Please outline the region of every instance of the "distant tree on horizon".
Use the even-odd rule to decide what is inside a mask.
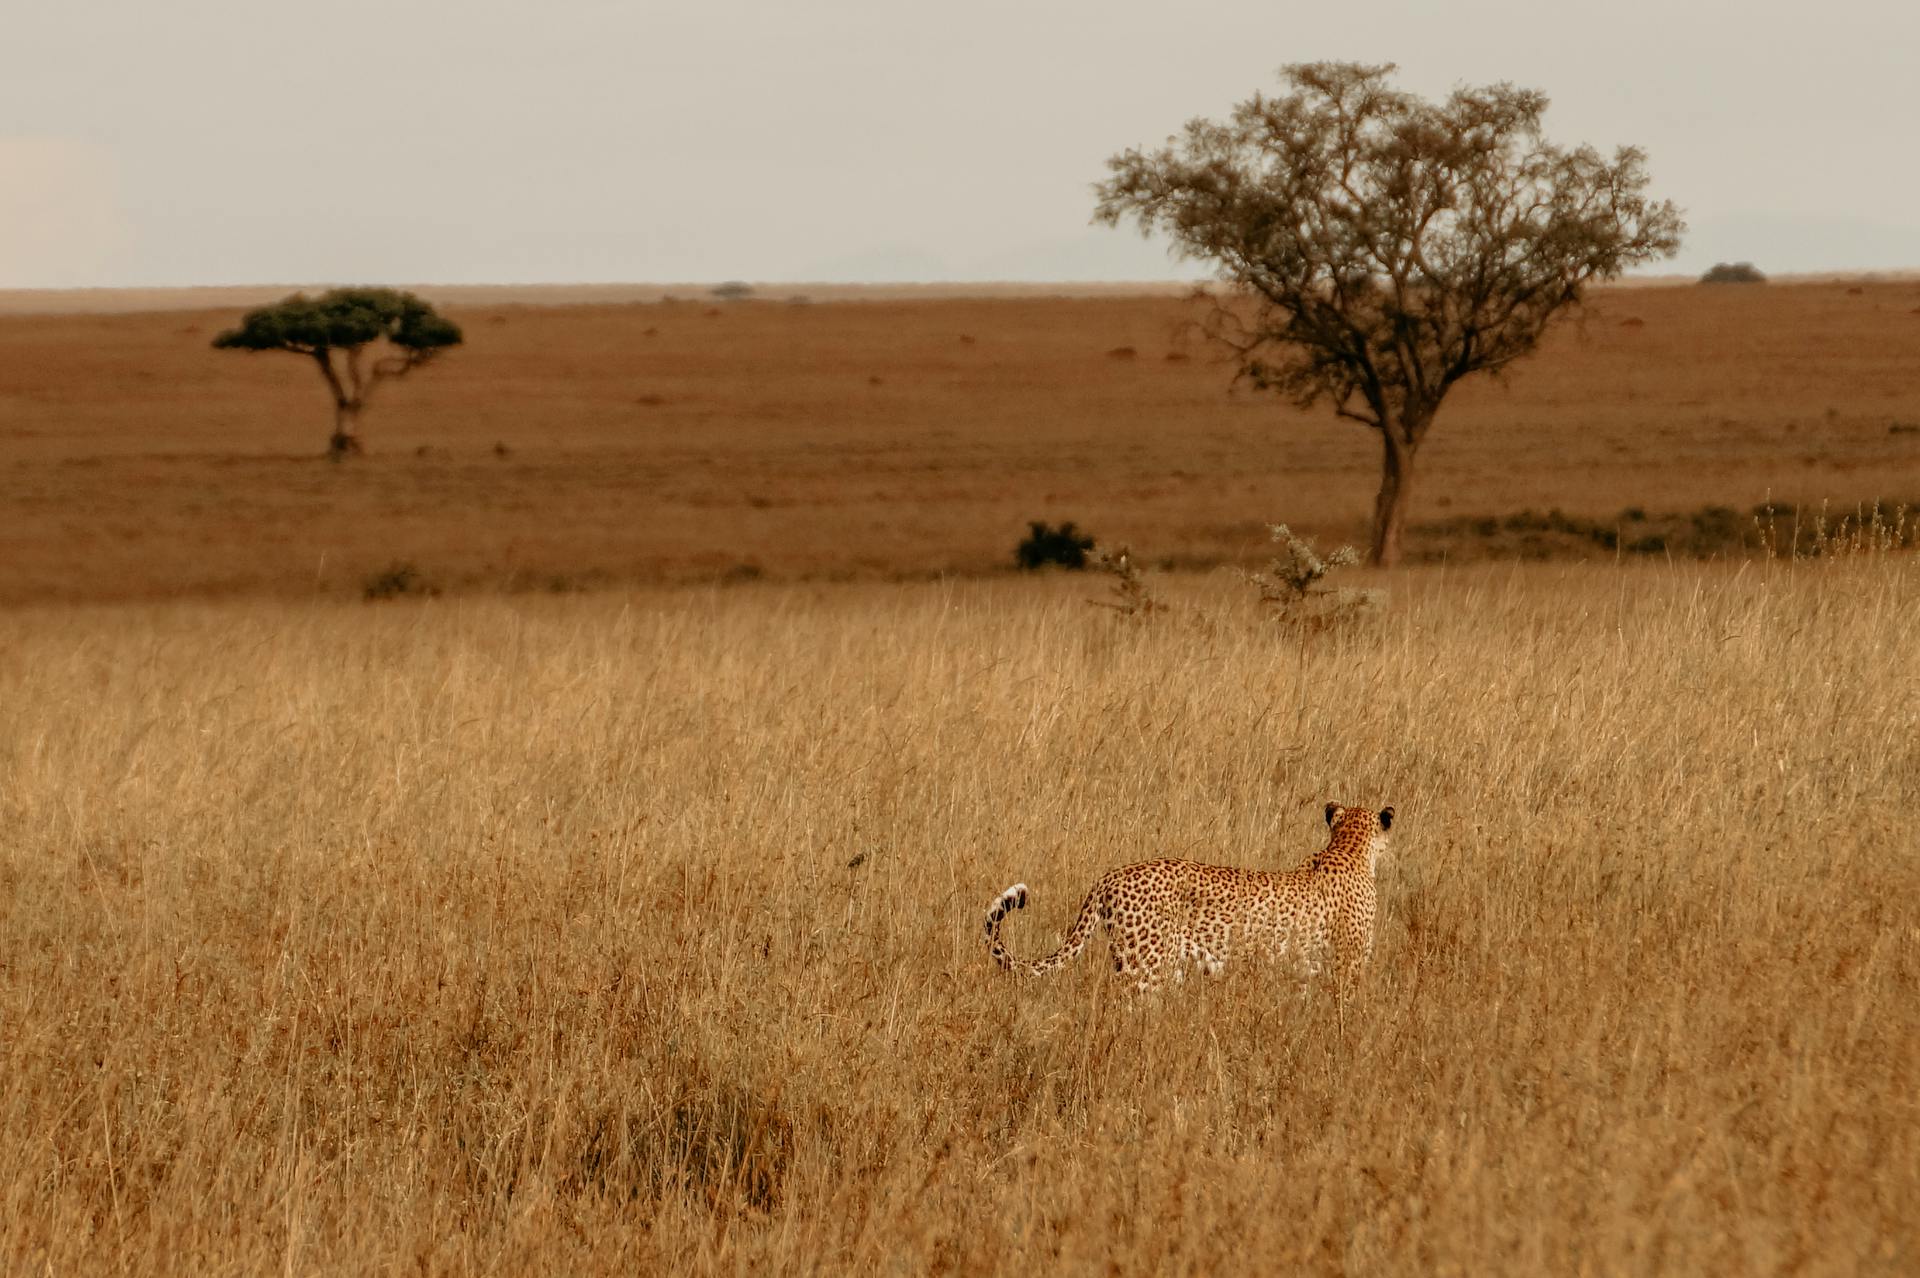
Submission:
[[[1375,504],[1370,559],[1379,566],[1397,561],[1415,462],[1448,389],[1467,375],[1497,374],[1534,349],[1552,318],[1581,301],[1586,284],[1676,252],[1685,223],[1672,203],[1649,201],[1643,152],[1623,146],[1608,160],[1590,146],[1562,150],[1541,136],[1545,95],[1506,84],[1456,89],[1444,102],[1431,102],[1389,86],[1393,65],[1326,62],[1284,67],[1287,95],[1242,101],[1225,121],[1197,119],[1159,150],[1131,149],[1109,159],[1110,178],[1098,185],[1096,219],[1112,226],[1131,216],[1144,232],[1165,231],[1182,257],[1211,262],[1231,291],[1216,302],[1206,328],[1238,356],[1237,375],[1304,408],[1329,400],[1336,415],[1378,432],[1383,446],[1382,478]]]
[[[301,293],[247,312],[238,327],[221,333],[211,342],[214,348],[253,351],[282,351],[310,357],[318,366],[335,404],[334,427],[327,454],[334,461],[365,452],[358,425],[372,393],[384,381],[405,375],[464,339],[460,328],[412,293],[384,288],[340,288],[310,298]],[[367,348],[381,342],[390,353],[368,359]]]
[[[1699,282],[1705,284],[1748,283],[1766,283],[1767,277],[1750,261],[1731,262],[1718,262],[1702,275]]]

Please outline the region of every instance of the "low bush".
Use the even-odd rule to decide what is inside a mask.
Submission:
[[[369,577],[363,585],[363,598],[369,601],[387,600],[404,597],[432,597],[440,594],[439,587],[427,579],[420,569],[410,562],[396,561],[385,569]]]
[[[1095,544],[1094,538],[1081,532],[1071,520],[1054,527],[1042,521],[1031,521],[1029,534],[1016,548],[1016,561],[1023,570],[1036,570],[1051,564],[1074,570],[1086,568],[1088,553]]]

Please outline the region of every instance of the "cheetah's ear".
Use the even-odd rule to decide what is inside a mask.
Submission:
[[[1331,827],[1340,809],[1340,805],[1330,801],[1325,808],[1325,821]]]
[[[1389,806],[1380,810],[1378,817],[1380,826],[1383,831],[1390,830],[1395,814],[1393,806]]]

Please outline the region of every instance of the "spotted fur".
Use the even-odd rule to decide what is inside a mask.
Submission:
[[[1181,978],[1189,961],[1214,974],[1236,953],[1298,963],[1303,984],[1321,970],[1330,956],[1336,965],[1337,990],[1344,992],[1356,987],[1371,953],[1376,906],[1375,867],[1387,847],[1394,809],[1371,810],[1328,803],[1324,814],[1331,832],[1326,847],[1298,869],[1272,872],[1164,858],[1111,869],[1094,883],[1061,947],[1043,959],[1024,959],[1007,951],[999,933],[1006,915],[1027,905],[1029,889],[1022,883],[1008,888],[988,910],[985,925],[991,956],[1003,970],[1037,977],[1059,969],[1079,955],[1098,925],[1105,928],[1116,973],[1149,990],[1170,975]]]

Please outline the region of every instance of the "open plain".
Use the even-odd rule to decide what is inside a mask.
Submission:
[[[349,466],[318,466],[332,412],[316,369],[293,355],[214,352],[207,343],[238,311],[0,316],[0,602],[359,592],[370,578],[405,563],[443,590],[554,589],[729,578],[892,578],[1004,571],[1029,520],[1068,520],[1157,561],[1198,568],[1263,554],[1269,520],[1340,539],[1362,537],[1379,471],[1378,443],[1360,427],[1241,390],[1191,330],[1197,304],[1166,296],[883,298],[869,301],[713,303],[694,290],[680,301],[557,307],[449,304],[467,344],[380,394],[365,423],[371,456]],[[1607,289],[1503,385],[1465,383],[1445,406],[1415,481],[1414,523],[1549,511],[1612,523],[1628,508],[1686,515],[1716,504],[1746,515],[1763,500],[1903,503],[1920,495],[1920,282]],[[1527,549],[1431,532],[1409,539],[1415,554],[1458,560]]]
[[[1270,519],[1336,538],[1360,534],[1377,461],[1359,429],[1231,394],[1171,297],[908,299],[455,309],[470,344],[385,393],[367,422],[371,458],[328,465],[319,378],[296,360],[208,351],[230,311],[0,318],[0,1259],[4,1273],[1913,1273],[1920,1256],[1920,558],[1881,535],[1813,557],[1615,552],[1528,563],[1472,527],[1529,509],[1612,523],[1626,511],[1903,499],[1920,489],[1920,285],[1611,290],[1507,383],[1464,391],[1439,423],[1415,504],[1430,562],[1361,579],[1388,592],[1373,614],[1326,630],[1281,626],[1221,564],[1259,559]],[[1256,966],[1140,1000],[1114,989],[1098,947],[1052,982],[1004,980],[986,960],[980,914],[1015,879],[1035,892],[1005,936],[1023,954],[1052,948],[1099,870],[1160,854],[1282,868],[1317,849],[1327,799],[1398,809],[1370,984],[1347,1009]],[[1178,567],[1147,579],[1164,609],[1133,618],[1098,607],[1102,578],[1010,572],[1012,542],[1036,518],[1071,519]],[[416,565],[441,596],[363,603],[364,583],[399,561]]]

